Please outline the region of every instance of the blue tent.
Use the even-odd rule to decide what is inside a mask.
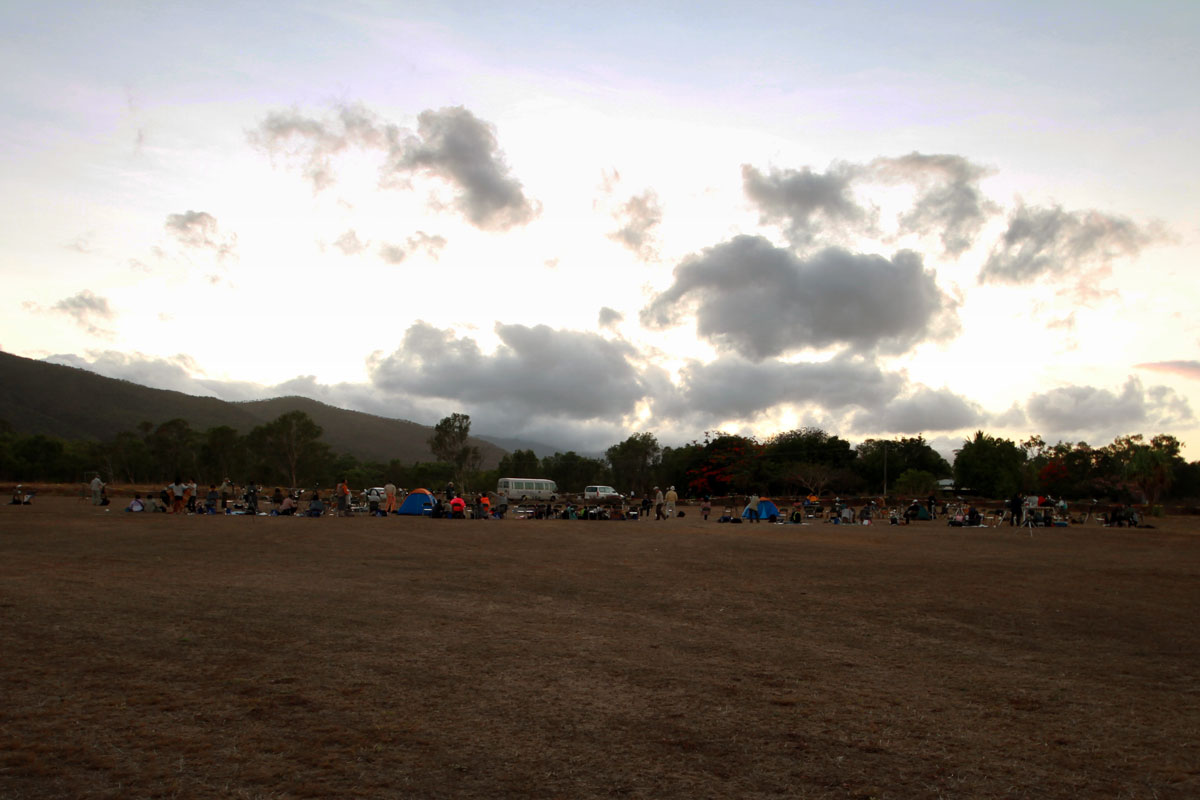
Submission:
[[[433,497],[429,491],[424,489],[417,489],[408,494],[396,513],[403,515],[427,515],[431,514],[433,505]]]
[[[772,517],[779,518],[781,515],[776,505],[770,499],[761,498],[757,506],[758,516],[759,520],[766,520]],[[743,519],[749,519],[749,509],[743,511]]]

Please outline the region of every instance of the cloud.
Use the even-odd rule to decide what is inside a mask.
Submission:
[[[677,324],[694,309],[698,334],[724,351],[732,351],[754,361],[804,349],[843,346],[857,352],[901,353],[924,340],[946,336],[958,325],[948,299],[937,286],[935,272],[924,268],[920,256],[906,250],[889,259],[829,248],[804,260],[760,237],[740,236],[685,259],[674,270],[674,283],[642,309],[641,318],[646,327],[663,328]]]
[[[332,165],[332,158],[351,147],[387,149],[397,141],[400,130],[395,126],[384,124],[371,112],[361,105],[344,105],[337,108],[334,119],[321,120],[303,115],[295,108],[271,112],[248,137],[250,142],[274,157],[278,155],[292,161],[300,162],[303,174],[313,183],[314,191],[320,191],[336,183],[336,177]]]
[[[219,259],[223,260],[228,257],[236,255],[235,251],[237,240],[236,233],[223,237],[219,234],[217,219],[207,212],[189,210],[181,214],[168,214],[165,224],[167,231],[186,246],[213,250]]]
[[[22,304],[26,310],[42,313],[57,313],[70,317],[75,323],[89,334],[103,338],[111,338],[116,334],[102,324],[114,319],[116,315],[106,298],[85,289],[70,297],[60,300],[47,309],[30,302]]]
[[[473,226],[487,230],[504,230],[527,223],[541,212],[537,203],[526,196],[522,184],[512,175],[500,149],[494,127],[461,106],[420,112],[416,133],[386,122],[362,105],[340,105],[332,118],[319,119],[301,114],[297,109],[272,112],[248,136],[249,141],[273,157],[280,156],[300,164],[304,175],[311,180],[316,192],[336,183],[334,158],[353,147],[383,155],[379,183],[386,188],[411,189],[411,174],[419,173],[438,178],[452,185],[457,192],[452,204]]]
[[[1031,423],[1038,430],[1053,434],[1102,431],[1109,432],[1126,432],[1145,427],[1165,427],[1193,421],[1194,417],[1187,401],[1166,386],[1155,386],[1146,391],[1137,377],[1130,377],[1119,392],[1090,386],[1068,386],[1033,395],[1025,405]]]
[[[759,207],[761,224],[779,224],[795,246],[810,245],[819,233],[825,230],[836,231],[869,227],[873,224],[874,213],[859,205],[853,197],[852,184],[861,173],[861,167],[839,161],[824,173],[817,173],[806,167],[800,171],[772,169],[765,175],[749,164],[742,165],[743,188],[747,197]]]
[[[388,243],[382,243],[379,249],[380,256],[389,264],[401,264],[409,254],[417,250],[424,251],[432,260],[437,260],[441,251],[447,243],[443,236],[431,235],[419,231],[407,238],[404,245]]]
[[[613,218],[622,224],[618,229],[608,234],[609,238],[622,244],[644,261],[649,261],[657,256],[657,242],[655,236],[655,230],[662,221],[663,213],[657,193],[652,189],[647,189],[640,194],[633,196],[612,214]]]
[[[1142,226],[1128,219],[1095,211],[1066,211],[1061,206],[1033,207],[1022,203],[1010,215],[1006,231],[993,248],[979,276],[980,283],[1024,284],[1045,276],[1054,279],[1105,277],[1111,261],[1120,256],[1134,256],[1151,243],[1164,238],[1156,226]]]
[[[440,257],[441,252],[447,244],[446,238],[440,235],[431,235],[421,231],[417,231],[406,239],[406,246],[411,251],[420,250],[426,253],[431,259],[436,260]]]
[[[923,154],[915,152],[900,157],[875,159],[869,166],[870,174],[888,183],[907,183],[917,187],[918,194],[912,208],[899,218],[902,232],[924,234],[935,230],[939,231],[945,253],[950,256],[958,256],[971,247],[985,221],[998,210],[998,206],[983,196],[978,182],[993,172],[958,155],[944,154]]]
[[[598,327],[603,328],[610,329],[614,327],[624,320],[624,315],[617,311],[609,307],[605,306],[600,309],[598,316]]]
[[[355,230],[349,228],[333,242],[333,246],[341,250],[343,254],[348,256],[360,254],[368,248],[370,243],[360,240]]]
[[[1147,362],[1136,364],[1134,368],[1156,371],[1193,379],[1200,379],[1200,361],[1190,360],[1169,360],[1171,361]]]
[[[988,419],[979,405],[945,388],[935,390],[927,387],[920,387],[909,395],[895,399],[879,410],[855,414],[851,424],[851,430],[857,432],[890,432],[908,434],[936,431],[952,431],[979,425]]]
[[[403,174],[416,171],[442,179],[456,187],[458,192],[453,205],[476,227],[489,230],[503,230],[530,222],[541,210],[525,195],[521,183],[512,176],[500,150],[493,126],[460,106],[420,112],[416,137],[410,134],[398,147],[393,147],[385,173]]]
[[[395,265],[402,263],[408,254],[402,246],[389,243],[382,243],[379,248],[379,255],[385,262]]]
[[[654,393],[653,407],[656,418],[689,420],[699,424],[719,423],[726,420],[750,418],[781,404],[801,406],[810,404],[833,410],[852,408],[877,408],[895,396],[901,387],[902,379],[894,373],[885,373],[875,362],[842,356],[828,361],[791,363],[774,360],[758,363],[734,356],[724,356],[708,363],[688,362],[681,371],[678,390],[660,384]]]
[[[493,354],[484,354],[474,339],[456,336],[452,333],[419,321],[408,328],[399,349],[386,357],[374,357],[368,365],[371,382],[387,392],[454,401],[463,406],[485,410],[516,423],[542,415],[574,420],[611,420],[629,414],[646,392],[631,359],[636,355],[627,343],[610,341],[592,333],[553,329],[543,325],[533,327],[497,324],[495,330],[502,343]]]

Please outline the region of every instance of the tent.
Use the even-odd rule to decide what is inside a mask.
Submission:
[[[781,513],[774,502],[765,498],[760,498],[757,508],[759,520],[767,520],[773,517],[778,518],[782,517]],[[743,518],[749,518],[748,510],[743,510]]]
[[[431,513],[434,501],[432,494],[427,490],[422,488],[414,490],[408,494],[399,508],[395,513],[403,515],[428,515]]]

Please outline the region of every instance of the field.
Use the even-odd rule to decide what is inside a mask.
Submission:
[[[40,497],[34,506],[0,508],[0,798],[600,797],[1023,798],[1196,798],[1200,792],[1200,518],[1155,520],[1158,529],[950,529],[937,520],[905,527],[722,525],[689,517],[665,522],[484,521],[137,516],[98,510],[73,498]]]

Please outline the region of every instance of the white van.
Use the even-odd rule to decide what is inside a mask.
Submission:
[[[619,494],[612,486],[598,485],[584,487],[584,500],[618,500],[623,499],[623,495]]]
[[[558,488],[555,482],[547,479],[527,478],[502,478],[498,481],[497,492],[499,505],[515,504],[525,500],[556,501],[559,494]]]

